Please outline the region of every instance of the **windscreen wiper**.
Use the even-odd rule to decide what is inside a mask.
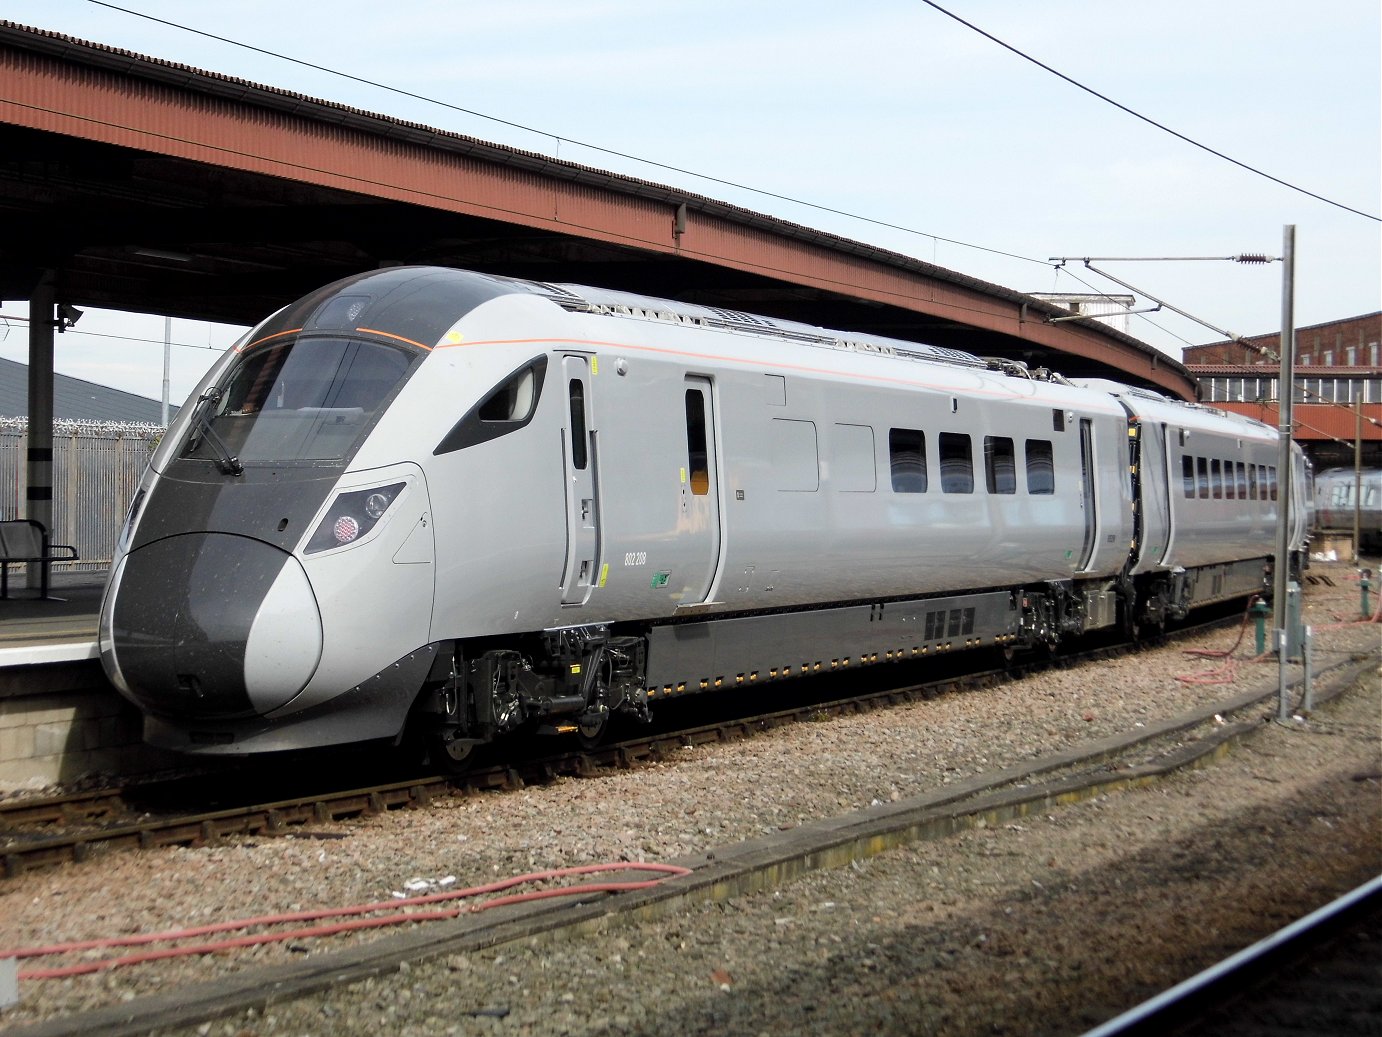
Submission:
[[[198,437],[204,433],[207,442],[211,447],[218,468],[223,474],[242,475],[244,467],[238,456],[234,455],[212,426],[208,404],[218,403],[222,397],[222,389],[212,386],[199,397],[192,419],[193,430],[188,445],[189,451],[195,448]]]

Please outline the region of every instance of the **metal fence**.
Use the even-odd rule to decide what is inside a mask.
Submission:
[[[50,541],[75,546],[81,560],[54,564],[53,571],[93,571],[109,566],[126,511],[163,429],[152,425],[55,420],[53,427],[53,518]],[[22,418],[0,418],[0,519],[27,518],[27,420]]]

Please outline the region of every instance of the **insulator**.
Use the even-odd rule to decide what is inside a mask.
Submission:
[[[1252,253],[1250,254],[1242,254],[1234,257],[1236,262],[1246,264],[1264,264],[1273,261],[1273,257],[1259,253]]]

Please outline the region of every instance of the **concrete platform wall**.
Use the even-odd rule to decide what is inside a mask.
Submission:
[[[0,792],[20,788],[35,788],[57,783],[70,784],[97,774],[128,776],[148,773],[174,766],[177,758],[145,746],[141,740],[142,721],[138,712],[109,685],[97,661],[81,661],[0,668]]]

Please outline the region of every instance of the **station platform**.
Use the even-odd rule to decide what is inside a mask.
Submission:
[[[168,767],[170,759],[142,744],[142,717],[110,684],[100,666],[97,639],[99,609],[106,571],[53,574],[48,600],[22,585],[22,579],[11,578],[10,597],[0,600],[0,797],[12,790],[40,788],[53,784],[68,785],[102,775],[136,775]]]
[[[106,570],[70,573],[54,573],[50,579],[49,599],[39,598],[37,591],[23,587],[18,579],[12,579],[9,598],[0,599],[0,669],[44,663],[72,662],[97,658],[97,625],[102,592],[107,575]]]

